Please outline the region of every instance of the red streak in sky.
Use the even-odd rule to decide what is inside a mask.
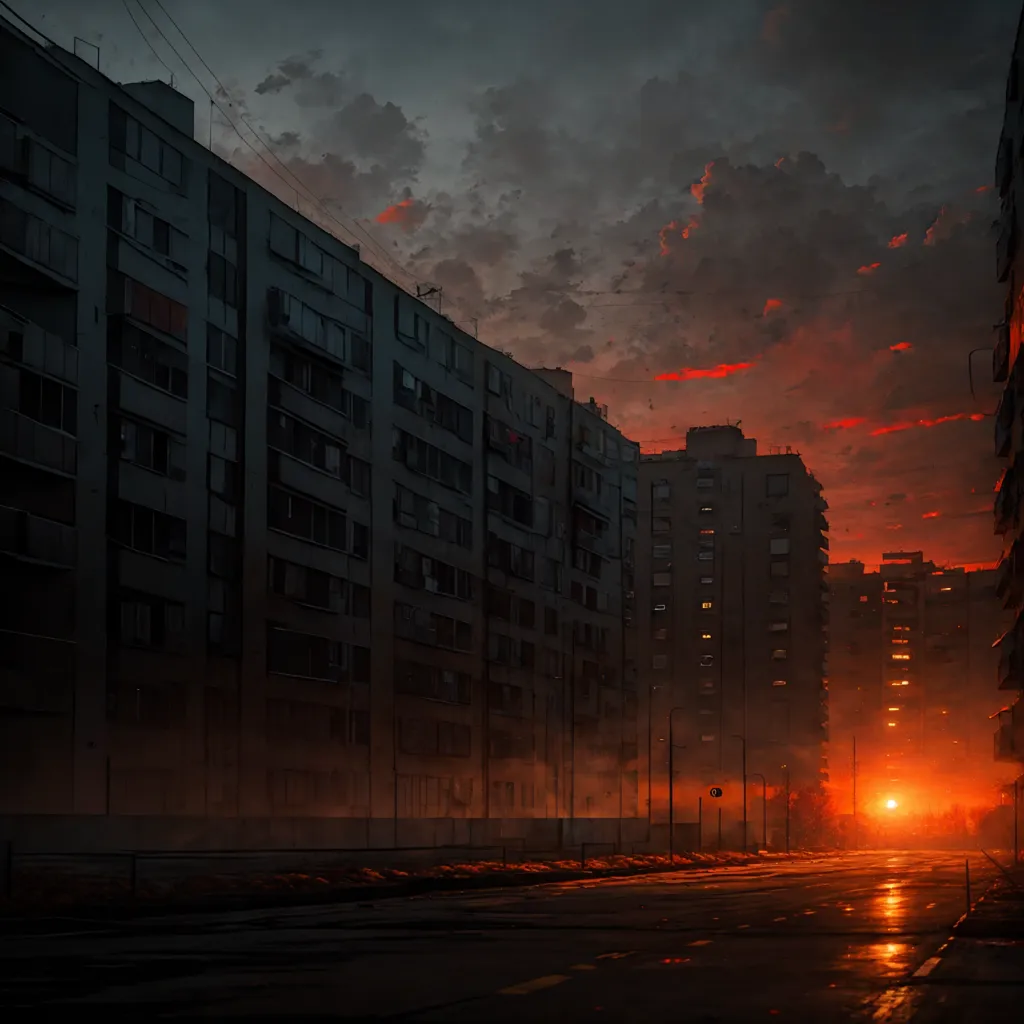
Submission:
[[[937,518],[941,515],[939,511],[933,511],[922,514],[922,519],[930,519]]]
[[[867,276],[873,274],[881,265],[879,261],[871,264],[859,267],[857,271],[858,275]]]
[[[406,224],[408,220],[408,215],[416,200],[410,197],[388,207],[376,216],[375,220],[378,224]]]
[[[851,429],[860,425],[866,421],[866,417],[848,417],[825,424],[822,428],[824,430],[832,430]]]
[[[783,304],[781,300],[776,298],[770,298],[766,300],[763,310],[762,316],[766,316],[770,312],[781,308]]]
[[[952,422],[967,420],[980,421],[985,418],[984,414],[977,413],[973,414],[960,413],[940,417],[933,419],[921,419],[914,421],[906,421],[877,428],[871,432],[871,436],[877,436],[904,431],[920,427],[929,428]]]
[[[910,351],[913,347],[912,343],[903,341],[890,346],[890,351],[895,352]]]
[[[932,246],[937,243],[936,232],[940,224],[947,212],[947,206],[942,206],[934,222],[926,231],[923,244],[927,246]]]
[[[721,379],[752,368],[755,364],[751,361],[732,364],[722,364],[709,368],[683,368],[678,371],[656,375],[654,381],[687,381],[699,379]]]
[[[905,246],[908,241],[908,233],[902,233],[891,238],[887,247],[890,249],[896,249]]]

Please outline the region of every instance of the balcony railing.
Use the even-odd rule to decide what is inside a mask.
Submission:
[[[78,350],[57,335],[48,332],[5,306],[0,305],[0,352],[12,360],[43,371],[49,375],[76,385],[78,377]]]
[[[64,568],[73,568],[77,562],[77,531],[72,527],[36,516],[15,508],[0,505],[0,551],[28,561]]]
[[[75,439],[43,424],[37,422],[11,409],[2,409],[0,413],[0,452],[17,459],[68,475],[75,475],[77,468],[77,443]]]
[[[1017,704],[1005,709],[998,714],[998,726],[994,738],[994,760],[999,761],[1024,764],[1024,708],[1020,708]]]
[[[997,333],[996,340],[993,350],[992,369],[993,382],[998,383],[1006,381],[1009,373],[1010,339],[1010,331],[1009,324],[1004,322],[998,325],[996,329]]]

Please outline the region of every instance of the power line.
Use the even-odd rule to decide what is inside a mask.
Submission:
[[[172,87],[174,77],[173,73],[167,64],[161,57],[150,39],[144,32],[141,26],[130,8],[127,0],[122,0],[122,4],[131,21],[157,61],[162,65],[171,77],[171,81]]]
[[[353,218],[350,226],[344,225],[327,207],[323,199],[319,197],[285,164],[243,114],[239,113],[239,118],[272,158],[305,193],[327,218],[344,231],[359,235],[387,263],[408,279],[417,283],[415,277],[397,262],[378,241]],[[183,30],[168,12],[160,0],[154,0],[155,4],[182,38],[217,85],[230,107],[234,107],[229,91]],[[213,103],[213,97],[170,42],[164,33],[160,31],[152,17],[142,6],[141,0],[137,0],[140,6],[168,44]],[[238,136],[245,141],[240,132],[220,106],[215,104]]]

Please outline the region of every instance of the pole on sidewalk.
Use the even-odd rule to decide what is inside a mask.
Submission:
[[[966,909],[969,914],[971,908],[971,889],[969,863],[969,859],[965,858],[965,871],[966,893]]]
[[[1019,815],[1019,780],[1015,779],[1013,785],[1013,862],[1015,867],[1019,866],[1019,859],[1020,847],[1018,835]]]
[[[703,848],[703,814],[702,809],[703,799],[701,795],[698,799],[698,852],[701,852]]]

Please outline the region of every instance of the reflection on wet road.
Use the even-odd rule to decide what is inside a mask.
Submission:
[[[125,1010],[145,1019],[162,1015],[328,1015],[347,1020],[472,1021],[650,1021],[675,1019],[729,1021],[911,1020],[916,990],[900,984],[934,954],[965,907],[963,854],[862,854],[770,865],[573,883],[347,905],[155,919],[122,926],[95,925],[91,933],[0,940],[11,978],[0,983],[0,1004],[12,1007]],[[980,854],[970,867],[979,885],[988,873]]]

